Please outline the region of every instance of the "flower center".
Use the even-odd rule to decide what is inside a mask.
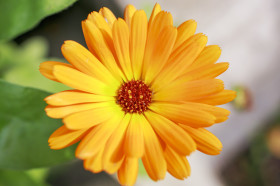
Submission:
[[[122,107],[126,114],[127,113],[136,113],[140,114],[146,111],[151,102],[152,98],[152,93],[151,89],[142,81],[140,80],[134,81],[136,80],[132,80],[128,82],[127,82],[122,85],[118,91],[117,99],[117,103]]]

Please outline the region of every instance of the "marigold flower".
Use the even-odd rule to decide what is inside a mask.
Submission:
[[[216,63],[221,53],[220,47],[214,45],[206,46],[207,38],[204,34],[195,34],[196,24],[195,20],[189,20],[183,23],[178,27],[173,27],[172,14],[161,10],[160,4],[156,4],[149,20],[143,10],[137,10],[133,5],[128,5],[125,10],[124,19],[115,17],[109,9],[103,8],[98,12],[93,12],[81,23],[86,42],[89,50],[74,41],[66,41],[62,46],[62,53],[70,64],[52,61],[41,63],[40,71],[45,77],[72,87],[74,89],[56,93],[44,99],[47,103],[46,112],[49,117],[56,118],[62,118],[64,125],[55,131],[49,138],[49,144],[52,149],[61,149],[80,141],[76,151],[76,156],[84,161],[85,169],[95,172],[105,171],[111,174],[117,172],[119,181],[123,185],[133,185],[136,181],[138,170],[138,162],[140,158],[150,178],[156,181],[164,178],[167,171],[176,178],[181,179],[187,178],[190,174],[190,167],[186,157],[195,150],[212,155],[219,154],[222,148],[221,142],[211,133],[204,128],[225,121],[230,113],[228,110],[215,106],[227,103],[235,98],[235,91],[224,89],[223,81],[215,78],[226,70],[229,64],[225,62]]]

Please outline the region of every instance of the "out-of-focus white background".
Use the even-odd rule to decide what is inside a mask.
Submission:
[[[192,173],[190,177],[184,181],[177,180],[168,175],[164,181],[157,182],[153,182],[147,179],[138,179],[137,186],[148,185],[158,185],[162,186],[167,185],[176,185],[215,186],[224,185],[218,173],[222,167],[226,164],[238,153],[244,149],[249,142],[254,133],[260,129],[270,115],[279,107],[280,99],[280,35],[280,1],[278,0],[171,0],[136,0],[132,1],[126,0],[116,0],[123,10],[127,4],[132,4],[139,9],[150,9],[157,2],[161,5],[162,9],[172,13],[174,19],[174,23],[178,25],[188,19],[194,19],[198,22],[197,33],[202,32],[208,36],[208,44],[218,44],[222,49],[222,54],[219,61],[225,61],[230,62],[230,69],[219,78],[225,81],[226,88],[231,88],[235,85],[242,85],[248,88],[252,95],[253,105],[250,111],[238,112],[230,105],[225,105],[232,113],[228,121],[209,128],[222,142],[224,146],[222,153],[217,156],[208,156],[198,152],[193,153],[189,159],[192,169]]]

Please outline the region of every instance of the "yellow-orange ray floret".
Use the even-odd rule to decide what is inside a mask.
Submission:
[[[228,119],[230,112],[225,109],[216,106],[234,100],[236,92],[224,89],[223,80],[215,79],[229,68],[229,62],[216,63],[221,54],[221,49],[216,45],[207,46],[207,37],[201,33],[195,34],[197,23],[193,20],[186,21],[177,27],[174,28],[172,14],[162,11],[160,5],[156,4],[149,19],[143,10],[137,10],[132,4],[126,7],[124,13],[124,19],[118,18],[106,7],[101,8],[99,12],[94,11],[89,14],[86,20],[82,21],[82,28],[88,49],[74,41],[65,41],[61,48],[62,54],[70,64],[52,61],[48,61],[40,64],[40,72],[48,79],[62,83],[72,88],[72,90],[63,91],[44,98],[48,105],[45,110],[49,117],[62,119],[63,125],[51,135],[48,142],[52,149],[61,149],[80,141],[75,154],[78,158],[84,160],[84,168],[94,173],[105,171],[110,174],[117,173],[120,184],[125,185],[134,185],[136,181],[139,167],[138,161],[142,160],[145,169],[150,178],[155,181],[164,179],[167,171],[177,179],[185,179],[191,174],[190,166],[186,157],[196,150],[211,155],[218,155],[222,149],[222,142],[205,128]]]

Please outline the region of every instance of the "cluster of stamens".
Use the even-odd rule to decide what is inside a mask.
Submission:
[[[127,82],[122,85],[118,91],[117,99],[117,103],[124,109],[121,109],[127,113],[136,113],[140,114],[146,111],[152,100],[152,92],[151,90],[143,81],[139,80],[132,80],[128,82]]]

